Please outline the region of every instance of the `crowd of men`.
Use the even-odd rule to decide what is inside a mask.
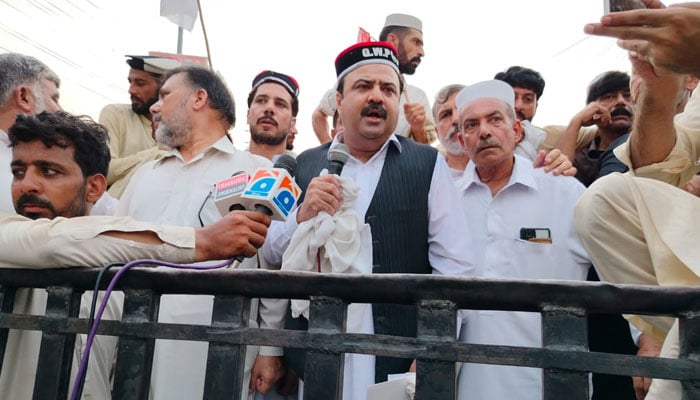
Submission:
[[[335,61],[336,80],[311,117],[320,145],[296,155],[292,152],[299,107],[299,83],[289,74],[265,69],[253,78],[247,100],[250,147],[244,151],[235,148],[229,132],[236,122],[234,99],[221,76],[205,68],[158,57],[127,55],[130,105],[106,105],[97,122],[62,111],[59,102],[60,78],[38,59],[17,53],[0,53],[0,164],[0,238],[2,267],[92,266],[146,257],[187,264],[244,256],[234,267],[282,270],[296,267],[290,259],[319,219],[348,213],[365,236],[339,254],[361,273],[384,274],[407,273],[524,279],[592,280],[653,285],[700,285],[697,219],[697,181],[700,132],[700,95],[693,95],[700,73],[700,2],[666,8],[658,0],[643,0],[649,9],[609,14],[584,29],[589,34],[617,37],[622,48],[630,52],[631,72],[603,71],[590,81],[585,106],[564,125],[532,125],[546,82],[537,71],[517,65],[495,73],[493,78],[469,85],[453,83],[438,91],[432,104],[422,90],[406,84],[402,75],[415,73],[425,52],[421,20],[406,14],[389,14],[377,41],[359,42],[341,51]],[[236,171],[251,174],[258,168],[269,168],[283,154],[297,156],[296,182],[302,190],[299,206],[282,222],[262,213],[240,209],[221,214],[212,196],[212,187]],[[589,317],[591,350],[668,357],[678,357],[678,320],[658,317],[614,316],[609,319]],[[156,344],[149,396],[153,399],[202,398],[207,343],[159,340]],[[242,399],[297,398],[303,390],[303,352],[271,347],[248,346]],[[542,399],[542,371],[538,369],[466,363],[459,367],[457,385],[458,399]],[[539,313],[461,310],[459,339],[465,343],[538,347],[543,342]],[[31,399],[41,332],[11,331],[0,379],[2,398]],[[415,360],[347,353],[344,361],[342,399],[365,399],[368,386],[386,380],[388,375],[415,370]],[[350,304],[347,331],[412,337],[416,335],[416,308],[387,304]],[[677,381],[593,375],[592,399],[681,399],[681,388]],[[209,325],[213,304],[212,296],[172,295],[161,297],[159,322]],[[96,341],[83,394],[84,398],[110,399],[110,374],[118,338],[100,338]],[[284,300],[254,299],[249,322],[250,327],[306,329],[309,321]],[[38,289],[18,290],[14,313],[42,314],[46,305],[46,293]],[[342,144],[348,152],[340,173],[326,173],[329,154]],[[120,319],[119,297],[110,300],[107,318]],[[82,353],[83,339],[76,341],[76,355]],[[335,256],[324,251],[331,265]]]

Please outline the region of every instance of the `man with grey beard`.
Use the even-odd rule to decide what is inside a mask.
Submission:
[[[273,71],[268,70],[260,72],[253,80],[252,87],[247,100],[248,107],[247,118],[251,135],[249,149],[251,153],[263,156],[271,160],[277,155],[283,154],[287,148],[287,138],[295,127],[296,119],[299,107],[298,97],[299,91],[299,86],[296,80],[291,76]]]
[[[466,86],[459,84],[453,84],[446,86],[439,90],[434,102],[432,110],[436,126],[436,131],[438,139],[440,143],[439,149],[445,158],[450,169],[451,175],[455,180],[461,177],[469,159],[464,148],[459,130],[455,100],[457,94]]]
[[[0,54],[0,110],[0,166],[4,172],[0,174],[0,211],[15,213],[10,193],[12,178],[9,167],[12,157],[12,152],[7,132],[14,123],[18,114],[33,115],[45,111],[53,112],[62,109],[58,103],[60,80],[57,75],[42,62],[33,57],[15,53]]]
[[[215,72],[196,66],[186,66],[173,69],[165,75],[158,100],[151,108],[151,112],[161,118],[155,133],[157,143],[172,148],[162,158],[143,164],[134,174],[121,197],[117,210],[119,216],[127,215],[143,221],[194,227],[209,225],[222,218],[211,196],[213,185],[229,177],[236,171],[243,171],[252,175],[256,169],[271,167],[270,160],[235,148],[228,133],[235,123],[235,111],[233,98],[223,81]],[[150,399],[202,398],[207,357],[207,343],[159,340],[156,343],[150,390]],[[159,322],[210,325],[213,302],[213,296],[195,295],[168,295],[161,298]],[[250,346],[247,352],[246,371],[250,371],[258,351]],[[233,265],[247,269],[258,267],[257,256]],[[258,319],[255,302],[250,314],[252,320]],[[248,396],[248,386],[241,395]],[[257,326],[255,321],[249,321],[252,326]]]

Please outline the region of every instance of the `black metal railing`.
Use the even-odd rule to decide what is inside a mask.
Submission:
[[[242,369],[246,344],[307,348],[305,375],[305,399],[335,399],[342,383],[341,362],[345,352],[418,359],[416,393],[418,399],[455,399],[455,362],[466,362],[533,367],[544,369],[544,399],[588,400],[588,372],[680,380],[683,384],[685,399],[700,399],[700,288],[635,286],[585,282],[501,280],[429,275],[374,275],[360,276],[266,271],[262,270],[164,271],[142,267],[126,272],[117,287],[125,293],[122,321],[102,321],[98,334],[120,336],[113,390],[113,399],[147,399],[155,339],[170,339],[204,341],[209,343],[204,399],[236,398],[245,384]],[[4,352],[9,329],[40,330],[43,334],[33,398],[58,399],[67,398],[75,334],[89,331],[86,319],[78,317],[80,296],[86,290],[92,290],[98,269],[71,268],[42,270],[0,270],[0,351]],[[586,315],[590,313],[665,315],[679,317],[681,358],[677,359],[652,358],[592,352],[588,352]],[[466,344],[456,340],[456,313],[458,309],[478,309],[540,312],[542,316],[543,347],[537,348]],[[407,304],[418,307],[417,338],[344,333],[346,306],[349,302]],[[311,300],[308,331],[258,329],[247,327],[251,298],[294,298]],[[214,294],[214,308],[211,326],[157,323],[160,294]],[[48,293],[47,311],[44,317],[12,314],[16,288],[46,288]],[[3,364],[0,372],[13,366]]]

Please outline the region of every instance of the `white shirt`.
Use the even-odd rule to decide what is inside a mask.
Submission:
[[[523,132],[523,138],[517,145],[515,149],[515,154],[516,154],[534,161],[538,153],[540,145],[543,143],[546,138],[546,131],[534,126],[527,120],[522,120]]]
[[[240,170],[251,174],[258,168],[268,168],[272,165],[268,159],[236,149],[228,138],[224,136],[186,164],[178,150],[169,151],[162,159],[144,164],[135,172],[118,203],[116,215],[129,215],[139,220],[193,227],[201,226],[200,220],[205,226],[216,221],[222,217],[209,195],[216,183],[229,177]],[[185,399],[202,398],[208,345],[204,342],[192,342],[168,340],[156,340],[150,398],[155,399]],[[179,295],[166,295],[161,298],[159,322],[198,324],[210,325],[213,302],[213,296]],[[256,264],[254,257],[244,260],[242,268],[254,268]],[[251,309],[251,318],[255,319],[258,314]]]
[[[12,199],[11,192],[11,187],[13,176],[11,172],[12,152],[8,135],[2,130],[0,130],[0,211],[3,211],[14,214],[15,210]]]
[[[443,157],[438,154],[428,195],[428,223],[429,261],[433,268],[433,273],[444,274],[473,275],[472,247],[464,242],[467,228],[467,221],[462,213],[455,211],[460,209],[459,199],[454,187],[449,169]],[[359,187],[359,194],[354,210],[363,220],[372,199],[382,171],[388,147],[392,143],[402,149],[398,140],[393,134],[383,146],[365,164],[350,155],[340,176],[352,179]],[[345,400],[366,398],[367,387],[374,383],[374,355],[346,354],[345,360],[343,394]],[[267,260],[274,264],[281,264],[281,257],[297,227],[295,212],[285,223],[270,227],[263,249],[263,253]],[[363,323],[359,333],[374,333],[371,306],[364,304],[350,304],[348,313],[361,313]],[[334,142],[341,140],[340,135],[334,138]]]
[[[529,160],[516,155],[513,173],[507,185],[493,197],[488,187],[480,181],[473,163],[469,163],[459,184],[462,202],[470,227],[467,238],[474,250],[478,275],[484,277],[529,279],[585,280],[590,263],[589,258],[576,233],[573,222],[574,205],[585,189],[575,178],[555,176],[533,168]],[[538,400],[542,399],[542,376],[541,369],[466,363],[461,366],[458,381],[459,400],[474,399],[502,400],[515,398]],[[541,347],[541,320],[539,312],[465,311],[460,340],[469,343]],[[550,228],[552,244],[538,243],[520,239],[520,228]]]
[[[129,260],[149,258],[157,258],[177,262],[191,262],[194,258],[195,235],[191,228],[157,226],[134,221],[130,218],[92,217],[88,220],[82,217],[29,220],[13,213],[0,212],[0,241],[3,250],[0,268],[49,268],[65,266],[99,266],[118,260]],[[2,398],[22,400],[31,399],[42,332],[26,330],[10,330],[4,361],[5,367],[0,375],[0,391]],[[109,398],[109,374],[114,353],[103,353],[114,350],[114,343],[110,346],[108,341],[101,345],[102,338],[108,337],[98,335],[92,349],[84,394],[93,394],[97,398]],[[43,315],[46,304],[46,292],[42,289],[20,289],[16,293],[14,312],[35,315]],[[135,246],[127,240],[119,241],[97,235],[113,230],[130,231],[153,231],[165,244]],[[108,319],[121,314],[114,307],[115,302],[109,301],[104,318]],[[80,357],[82,335],[78,335],[75,357]],[[85,294],[83,298],[83,306],[90,304]],[[88,316],[83,307],[80,316]],[[76,358],[73,366],[77,366]]]
[[[6,365],[13,365],[0,378],[0,387],[4,397],[17,399],[31,399],[42,333],[34,331],[11,330],[8,337],[8,349],[5,356]],[[114,350],[114,340],[99,335],[95,341],[87,372],[84,394],[100,397],[108,395],[111,364],[107,365],[114,358],[113,353],[104,353]],[[15,215],[11,192],[13,177],[10,166],[13,156],[8,135],[0,129],[0,205],[1,210]],[[22,288],[17,291],[14,312],[20,314],[43,315],[46,307],[47,295],[45,289],[30,289]],[[112,215],[114,199],[105,192],[93,208],[93,215]],[[115,319],[121,315],[118,305],[120,302],[118,294],[107,303],[104,319]],[[81,316],[87,318],[89,311],[85,306],[90,304],[92,291],[88,291],[83,296],[81,307]],[[78,335],[74,363],[82,354],[82,342],[85,335]],[[51,267],[50,262],[44,262],[45,267]],[[71,375],[71,390],[75,376]],[[5,249],[5,255],[9,254],[9,249]],[[16,247],[13,251],[20,251]]]
[[[118,202],[118,199],[112,197],[106,190],[101,197],[97,200],[93,206],[90,215],[106,215],[108,216],[115,215]]]

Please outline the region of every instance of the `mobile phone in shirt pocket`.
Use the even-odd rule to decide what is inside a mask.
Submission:
[[[520,230],[520,239],[531,242],[540,243],[551,244],[552,242],[551,232],[549,228],[530,228],[522,227]]]

